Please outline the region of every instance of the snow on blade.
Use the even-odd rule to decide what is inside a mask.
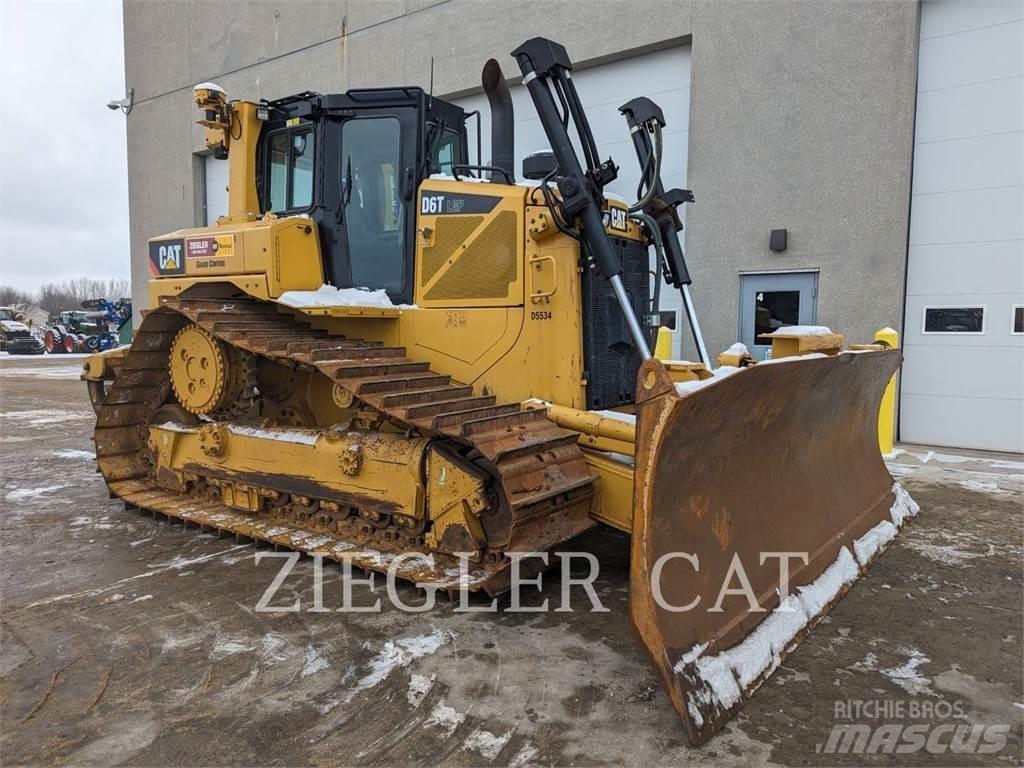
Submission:
[[[726,711],[740,702],[744,691],[763,682],[781,663],[781,657],[800,632],[819,617],[830,604],[857,579],[861,572],[892,539],[904,521],[918,513],[919,507],[899,483],[894,483],[892,491],[896,499],[890,509],[892,522],[882,521],[852,543],[855,555],[844,545],[835,560],[810,584],[797,588],[797,595],[786,595],[775,610],[738,644],[717,654],[704,655],[709,643],[698,643],[679,657],[673,668],[675,673],[697,678],[686,692],[688,712],[698,729],[704,722],[703,712],[710,710]]]
[[[867,566],[876,555],[887,546],[890,541],[896,536],[898,530],[892,522],[883,520],[871,529],[863,536],[854,542],[854,551],[858,562],[862,566]]]
[[[812,336],[822,336],[829,335],[833,333],[829,327],[812,325],[797,325],[793,326],[784,326],[777,329],[768,335]]]
[[[731,366],[722,366],[712,371],[713,377],[699,380],[680,382],[675,384],[675,388],[679,394],[686,395],[701,389],[729,376],[740,372],[742,368]]]
[[[289,291],[282,293],[278,300],[282,304],[295,308],[322,307],[368,307],[391,308],[409,308],[413,305],[394,305],[384,289],[373,290],[366,288],[338,288],[325,284],[315,291]]]
[[[892,490],[895,496],[895,500],[890,510],[892,521],[897,527],[902,527],[906,519],[911,518],[916,516],[920,510],[919,506],[905,489],[897,482],[893,485]]]
[[[749,355],[749,351],[746,345],[741,342],[735,342],[721,354],[737,356]]]

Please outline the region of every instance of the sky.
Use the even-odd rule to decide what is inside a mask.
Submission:
[[[125,115],[107,109],[106,103],[125,96],[121,0],[66,2],[0,0],[0,87],[5,113],[0,125],[0,284],[34,292],[41,284],[84,276],[99,278],[130,277]]]

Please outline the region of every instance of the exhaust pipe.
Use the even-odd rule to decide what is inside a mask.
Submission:
[[[499,64],[494,58],[487,60],[482,72],[482,84],[488,99],[491,116],[491,165],[507,172],[510,178],[515,179],[514,156],[514,115],[512,99]]]

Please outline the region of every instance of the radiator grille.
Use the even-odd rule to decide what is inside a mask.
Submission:
[[[516,239],[517,215],[512,211],[504,211],[496,215],[474,241],[463,251],[461,256],[438,280],[423,297],[427,300],[459,300],[504,298],[508,293],[510,284],[516,280],[517,272]],[[436,273],[451,254],[460,251],[465,235],[456,240],[445,234],[445,244],[455,242],[454,247],[434,266],[432,274]],[[437,236],[440,245],[441,229],[439,224]],[[424,258],[424,271],[426,271],[426,252]],[[471,217],[477,221],[482,217]]]
[[[633,344],[628,327],[608,282],[598,272],[588,269],[583,274],[584,355],[587,403],[588,409],[604,409],[635,402],[637,374],[642,361]],[[613,247],[621,259],[623,284],[631,300],[635,313],[642,322],[650,307],[650,285],[648,249],[646,243],[613,237]]]

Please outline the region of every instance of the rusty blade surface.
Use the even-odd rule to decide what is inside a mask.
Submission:
[[[693,744],[702,743],[722,727],[847,588],[880,548],[872,543],[893,535],[894,484],[879,454],[876,416],[886,383],[899,366],[898,350],[787,361],[748,368],[681,396],[658,360],[648,361],[640,371],[630,593],[632,621]],[[806,553],[807,563],[789,559],[790,579],[787,602],[780,607],[780,559],[763,553]],[[737,556],[759,609],[753,611],[734,561]],[[732,592],[719,596],[725,582]]]

